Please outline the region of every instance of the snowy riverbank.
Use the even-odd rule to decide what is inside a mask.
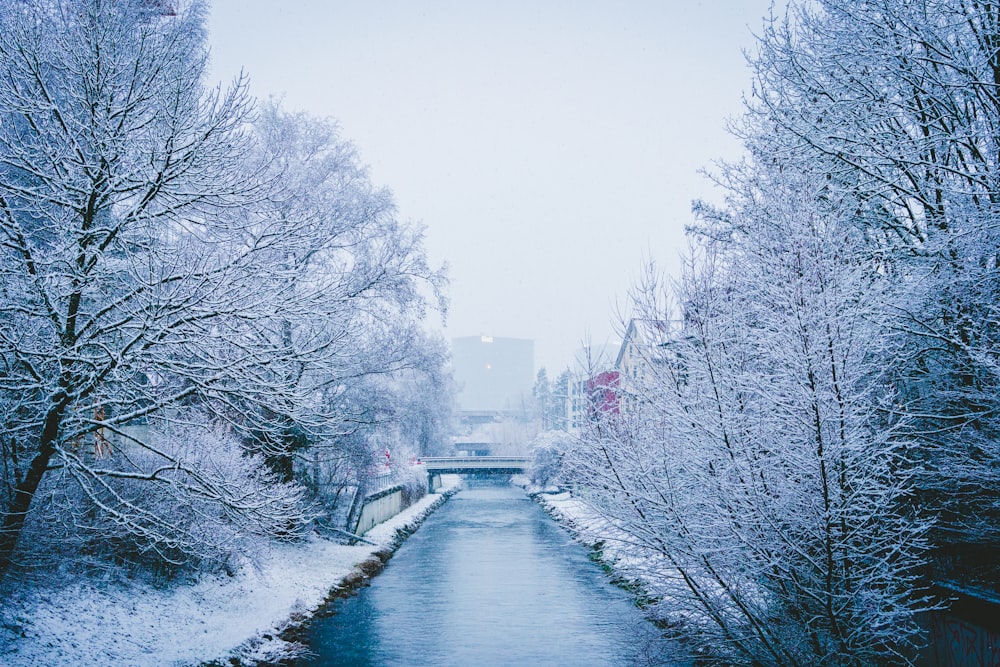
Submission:
[[[620,532],[580,498],[573,496],[571,492],[553,487],[545,488],[535,485],[525,474],[512,477],[512,483],[524,489],[557,522],[572,533],[583,544],[592,547],[599,543],[603,545],[606,559],[615,560],[621,556],[615,545]]]
[[[7,667],[110,665],[142,667],[195,665],[235,658],[246,664],[280,658],[295,648],[277,636],[286,628],[308,618],[341,583],[363,574],[355,566],[391,549],[458,487],[459,479],[452,475],[440,493],[427,495],[401,513],[370,530],[364,537],[377,544],[342,545],[316,537],[303,544],[274,545],[255,566],[248,566],[234,576],[207,577],[194,584],[163,588],[134,583],[105,584],[91,579],[58,589],[34,588],[0,602],[0,665]]]
[[[635,556],[627,554],[623,547],[627,539],[620,531],[585,502],[568,491],[547,491],[525,483],[524,488],[545,510],[552,518],[569,531],[582,543],[592,548],[599,549],[598,557],[603,566],[607,568],[615,583],[626,588],[645,603],[652,602],[643,592],[649,588],[647,579],[649,568],[653,563],[636,560]]]

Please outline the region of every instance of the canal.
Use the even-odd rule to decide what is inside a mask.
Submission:
[[[298,661],[295,666],[528,665],[558,666],[669,665],[669,647],[623,591],[611,585],[599,567],[588,559],[585,548],[576,543],[519,488],[487,482],[466,481],[466,488],[443,505],[403,544],[385,570],[355,596],[334,602],[330,614],[316,619],[306,637],[314,656]]]

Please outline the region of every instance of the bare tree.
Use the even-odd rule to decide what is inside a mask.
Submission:
[[[899,467],[908,444],[886,417],[896,396],[884,370],[887,281],[865,258],[864,238],[851,223],[855,202],[827,198],[825,179],[757,167],[746,172],[745,189],[734,188],[728,209],[704,220],[705,242],[674,299],[683,315],[683,329],[651,352],[634,390],[636,401],[620,415],[607,414],[571,458],[572,475],[587,488],[587,498],[612,521],[630,561],[640,563],[653,594],[664,600],[659,610],[672,627],[724,663],[785,665],[905,663],[913,656],[919,633],[913,614],[923,606],[917,582],[927,523],[908,511],[914,478]],[[667,318],[655,280],[637,289],[641,315],[654,320]]]
[[[260,139],[261,161],[266,164],[276,183],[263,224],[293,230],[297,243],[282,244],[283,256],[274,259],[282,267],[283,295],[266,327],[259,329],[263,348],[284,350],[285,364],[273,367],[281,382],[295,387],[295,400],[284,406],[258,404],[259,414],[249,438],[249,450],[263,454],[284,479],[291,480],[298,466],[307,480],[327,480],[323,494],[338,498],[344,485],[362,487],[377,448],[382,451],[400,442],[397,431],[418,418],[415,397],[400,385],[406,382],[438,391],[421,399],[434,406],[450,395],[445,384],[424,381],[440,374],[445,355],[439,344],[420,329],[428,305],[443,309],[444,272],[428,266],[420,227],[398,220],[390,192],[372,184],[352,145],[343,139],[335,122],[285,111],[274,100],[262,106],[255,128]]]
[[[897,311],[896,334],[905,340],[905,353],[892,362],[901,396],[897,413],[923,445],[912,452],[924,507],[942,517],[940,541],[951,548],[957,543],[996,544],[1000,501],[991,483],[997,468],[998,409],[1000,398],[995,351],[998,341],[996,306],[1000,293],[996,279],[998,238],[996,220],[1000,191],[1000,114],[998,37],[1000,18],[994,5],[973,0],[934,0],[918,3],[883,0],[862,3],[826,0],[815,3],[791,3],[789,19],[766,27],[755,61],[757,84],[745,136],[787,169],[825,170],[830,189],[852,191],[859,196],[853,224],[864,231],[869,258],[908,287],[894,305]],[[996,555],[981,558],[972,567],[989,569]]]
[[[174,482],[239,514],[243,492],[212,481],[170,447],[144,435],[138,425],[191,404],[216,405],[237,394],[245,400],[279,401],[288,388],[273,381],[269,352],[253,345],[248,333],[281,295],[272,258],[288,235],[284,229],[247,228],[243,222],[262,193],[256,174],[247,171],[253,143],[247,128],[252,105],[240,80],[227,90],[207,90],[201,85],[207,54],[204,41],[205,4],[197,0],[181,4],[169,14],[147,1],[54,0],[30,3],[7,1],[0,12],[0,261],[0,399],[4,406],[4,497],[0,552],[0,576],[7,572],[37,491],[54,468],[65,470],[108,512],[127,512],[131,504],[109,485],[118,480]],[[122,513],[120,523],[156,533],[156,521],[139,525]],[[111,449],[135,447],[148,452],[141,466],[132,455]],[[119,495],[115,505],[108,504],[104,491]]]

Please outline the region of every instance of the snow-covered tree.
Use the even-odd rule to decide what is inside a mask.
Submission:
[[[294,230],[299,243],[282,245],[283,256],[275,259],[282,266],[283,296],[266,327],[259,328],[262,347],[287,349],[287,363],[278,369],[277,381],[295,386],[295,399],[286,406],[258,405],[260,414],[247,438],[249,451],[260,452],[287,481],[292,479],[296,466],[319,494],[337,500],[345,486],[361,488],[376,450],[403,448],[402,431],[436,439],[436,416],[429,414],[451,398],[443,377],[444,345],[422,332],[421,321],[429,304],[442,308],[443,272],[428,267],[419,227],[398,220],[389,191],[373,186],[352,145],[340,137],[336,123],[282,110],[274,101],[263,105],[256,126],[264,163],[274,176],[275,190],[269,197],[267,213],[258,225]],[[421,443],[407,441],[404,446],[416,455]],[[399,450],[395,460],[407,459]]]
[[[626,545],[645,566],[665,620],[699,644],[712,646],[711,657],[729,663],[783,665],[856,665],[908,660],[913,654],[919,630],[913,616],[921,606],[918,581],[926,522],[908,511],[915,478],[900,466],[910,443],[889,418],[896,395],[886,369],[888,281],[867,259],[863,234],[853,225],[854,199],[829,196],[825,178],[756,165],[732,174],[730,205],[722,212],[704,211],[702,245],[671,301],[678,304],[684,325],[674,339],[658,347],[635,391],[636,401],[627,413],[605,415],[568,456],[570,475],[623,534]],[[641,317],[670,319],[654,280],[637,290]]]
[[[531,442],[529,448],[532,463],[528,474],[533,482],[542,487],[561,484],[564,480],[562,465],[566,454],[574,445],[574,439],[564,430],[547,430],[539,433]]]
[[[197,553],[196,543],[177,534],[194,519],[171,513],[169,501],[143,504],[130,488],[143,482],[171,497],[190,496],[189,511],[203,515],[206,502],[231,524],[266,526],[271,533],[291,534],[311,515],[295,490],[287,453],[312,437],[347,432],[357,414],[339,409],[347,387],[356,391],[361,377],[412,367],[422,340],[414,335],[424,304],[420,284],[440,285],[439,275],[426,268],[419,231],[396,221],[388,193],[371,186],[349,146],[333,137],[323,123],[277,122],[278,112],[267,106],[257,126],[242,80],[225,90],[204,88],[206,6],[198,0],[173,4],[170,11],[146,0],[51,0],[29,3],[10,0],[0,10],[0,352],[0,401],[3,405],[1,575],[8,570],[33,503],[54,473],[76,482],[83,498],[146,548]],[[213,473],[236,437],[261,444],[229,472]],[[186,424],[184,437],[223,456],[181,445],[171,424]],[[271,471],[250,472],[265,462]]]
[[[536,379],[532,389],[532,395],[535,416],[542,430],[564,430],[568,429],[569,397],[569,386],[571,379],[571,374],[568,369],[564,370],[555,380],[551,381],[545,368],[540,368],[536,375]]]
[[[413,398],[385,390],[387,377],[403,383],[406,373],[424,373],[432,390],[444,392],[441,349],[420,330],[427,304],[443,307],[443,274],[427,267],[420,228],[397,220],[389,191],[372,185],[352,146],[341,138],[334,123],[282,111],[274,102],[255,109],[241,79],[225,90],[204,88],[206,4],[200,0],[166,4],[147,0],[0,0],[0,348],[1,474],[0,578],[11,567],[22,531],[38,498],[46,498],[45,516],[96,535],[130,536],[136,548],[173,561],[223,559],[224,535],[292,535],[313,516],[299,482],[318,489],[320,477],[343,464],[356,479],[373,444],[372,435],[391,415],[418,413]],[[84,505],[98,512],[88,521],[75,520]],[[70,478],[78,489],[71,498],[61,487]],[[35,521],[42,537],[49,522]],[[232,456],[237,441],[243,458]]]
[[[259,244],[233,245],[225,227],[214,228],[209,222],[253,197],[256,182],[240,165],[250,143],[244,129],[250,104],[241,82],[226,91],[206,90],[199,84],[205,64],[204,6],[196,2],[167,17],[150,2],[54,1],[32,3],[4,2],[0,14],[0,178],[0,354],[4,368],[0,385],[5,411],[5,501],[0,542],[0,575],[6,572],[36,491],[51,467],[68,466],[96,479],[143,475],[136,471],[104,470],[107,436],[157,411],[205,392],[223,391],[245,362],[232,369],[219,366],[213,352],[194,351],[192,344],[220,333],[216,322],[246,309],[256,297],[238,286],[240,277],[252,273]]]
[[[892,362],[900,395],[898,413],[923,445],[912,452],[924,508],[942,517],[940,543],[995,544],[1000,526],[1000,499],[991,489],[997,465],[998,409],[1000,398],[995,352],[1000,334],[995,317],[1000,288],[997,279],[997,204],[1000,191],[1000,95],[998,91],[1000,18],[993,4],[960,0],[932,0],[925,2],[823,0],[790,3],[789,19],[766,27],[755,62],[757,84],[745,135],[787,169],[823,169],[831,187],[859,194],[853,223],[865,233],[868,256],[907,285],[908,296],[898,299],[896,333],[905,340],[905,353]]]

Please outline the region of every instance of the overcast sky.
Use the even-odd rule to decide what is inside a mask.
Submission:
[[[552,376],[568,364],[584,339],[599,343],[617,339],[616,311],[626,308],[626,293],[644,258],[651,257],[675,273],[693,198],[719,199],[710,182],[696,173],[716,159],[738,157],[740,147],[724,130],[725,120],[738,114],[751,77],[743,57],[769,8],[769,0],[661,1],[433,0],[214,0],[211,18],[212,79],[227,81],[244,69],[257,96],[282,95],[286,107],[336,119],[371,169],[372,180],[393,190],[401,218],[424,223],[430,260],[450,265],[450,305],[446,337],[485,334],[535,339],[536,366],[546,366]]]

